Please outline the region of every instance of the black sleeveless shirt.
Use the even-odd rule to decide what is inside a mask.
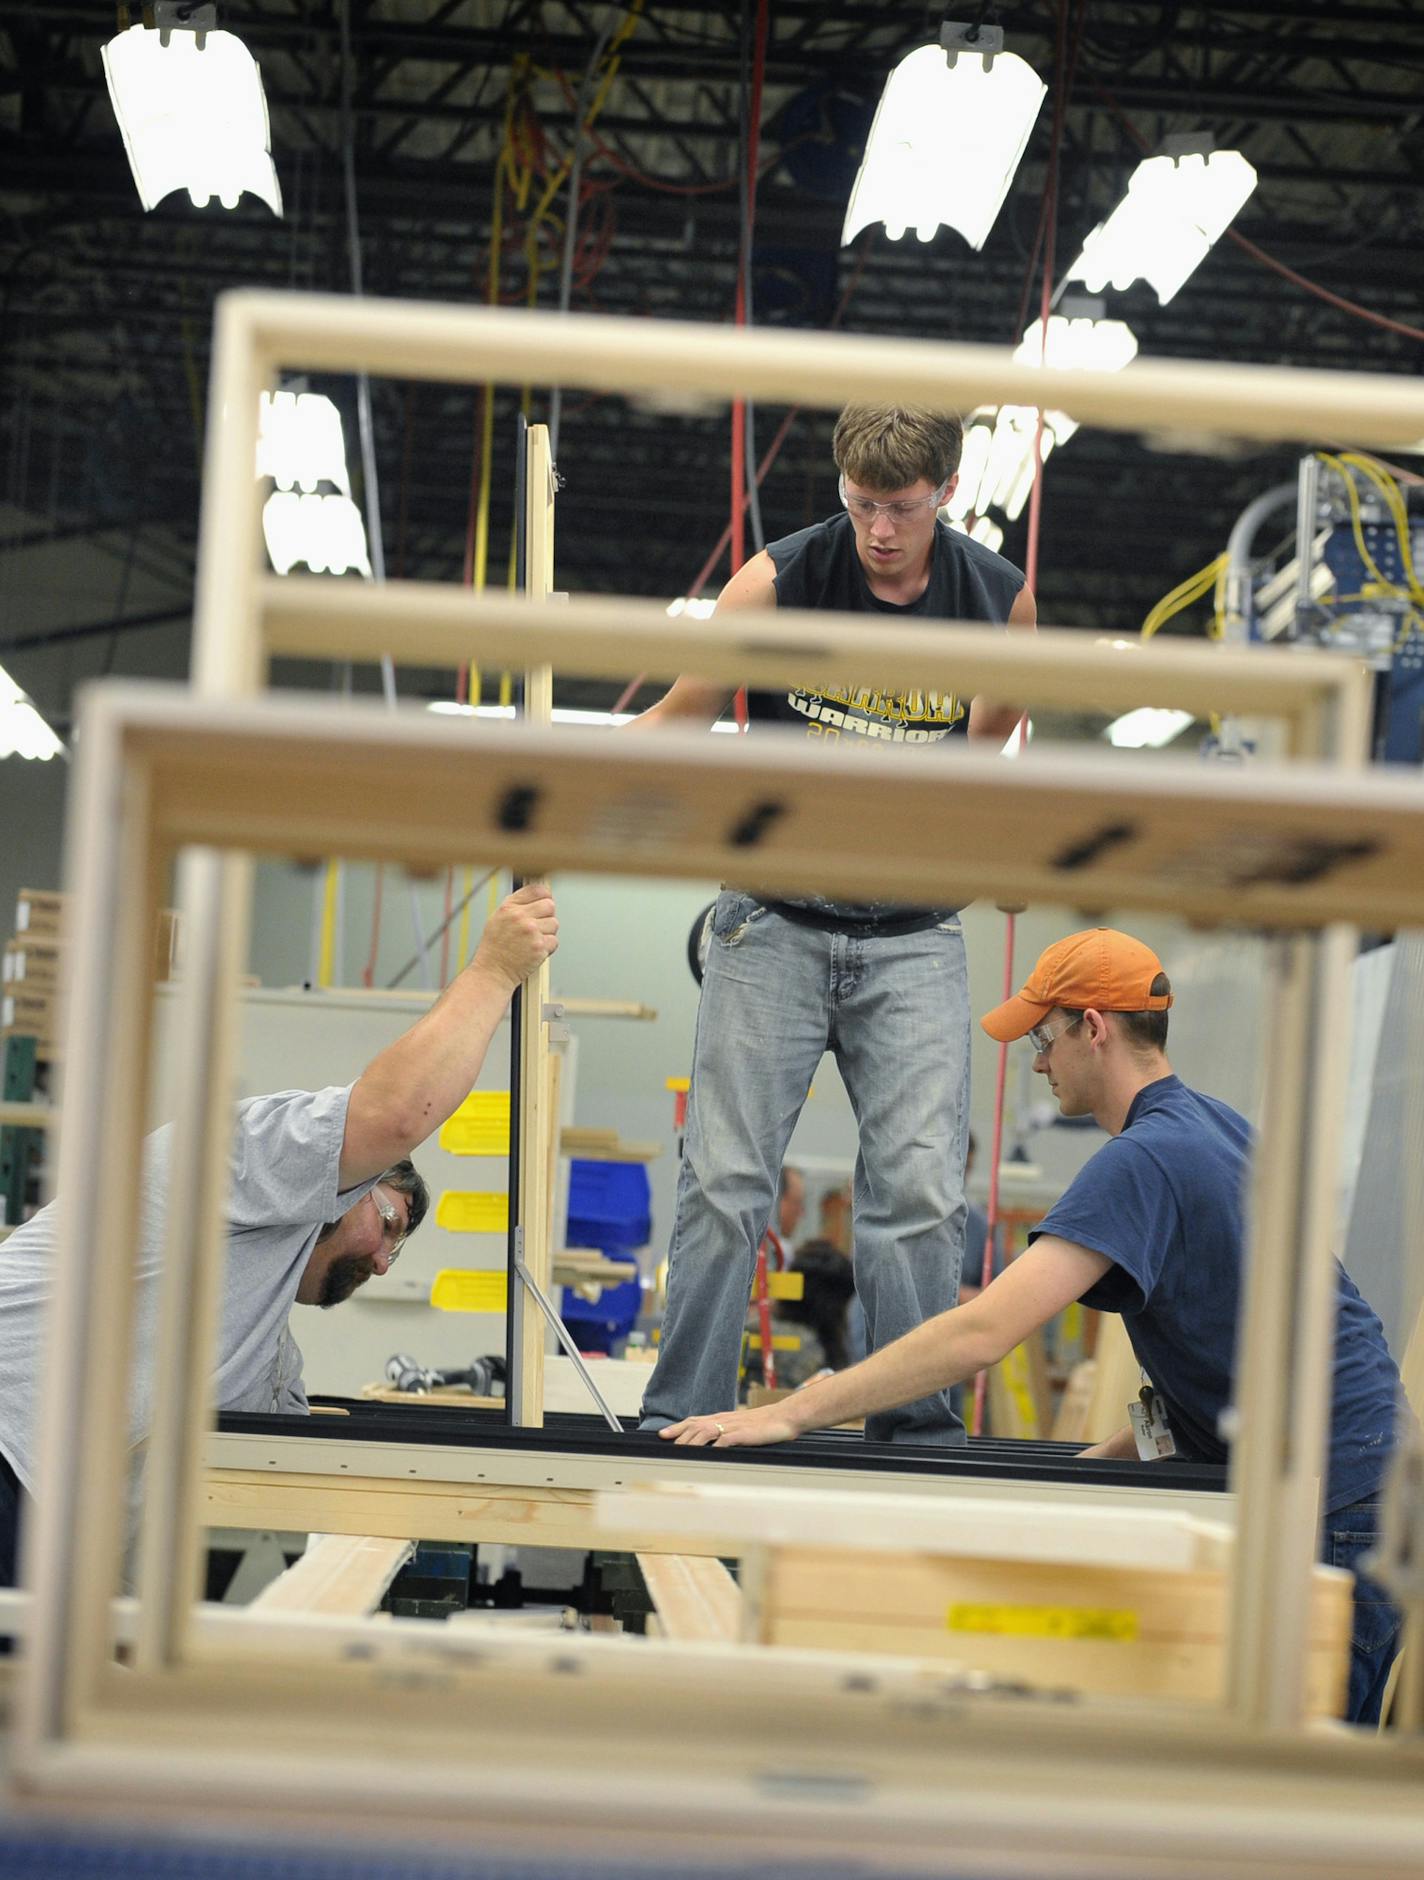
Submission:
[[[885,601],[873,593],[856,548],[852,521],[845,512],[767,545],[776,570],[775,589],[779,606],[930,619],[985,621],[1003,626],[1024,583],[1024,575],[1009,561],[941,521],[936,524],[928,585],[919,599],[903,605]],[[967,733],[969,700],[952,693],[888,692],[873,685],[818,687],[810,683],[781,692],[749,693],[748,706],[750,722],[800,727],[805,735],[844,747],[847,742],[922,746]],[[876,903],[840,903],[817,896],[777,904],[790,912],[826,916],[815,924],[878,927],[930,926],[956,909],[916,910]]]

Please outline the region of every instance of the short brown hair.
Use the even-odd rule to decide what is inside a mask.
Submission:
[[[1164,1009],[1115,1014],[1122,1022],[1122,1031],[1129,1043],[1138,1050],[1165,1051],[1168,1034],[1168,1010]],[[1171,993],[1170,979],[1160,971],[1153,979],[1149,988],[1149,997],[1169,997]],[[1074,1019],[1082,1016],[1082,1011],[1074,1008],[1060,1007]]]
[[[836,467],[852,481],[870,490],[889,491],[905,488],[923,477],[938,489],[954,475],[960,463],[963,439],[962,422],[956,414],[919,407],[889,407],[852,403],[843,408],[833,433],[832,448]]]

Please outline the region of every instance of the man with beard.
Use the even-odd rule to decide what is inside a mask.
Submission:
[[[237,1105],[226,1208],[226,1250],[212,1400],[219,1411],[306,1412],[301,1354],[286,1324],[293,1304],[330,1308],[387,1271],[428,1208],[428,1191],[408,1156],[455,1111],[474,1085],[513,990],[556,949],[558,924],[548,887],[532,883],[507,898],[487,922],[475,955],[426,1014],[374,1059],[353,1085],[252,1097]],[[49,1300],[56,1243],[56,1200],[15,1231],[0,1250],[0,1584],[13,1584],[23,1497],[36,1491],[37,1422],[44,1309]],[[136,1255],[135,1352],[130,1394],[130,1440],[140,1446],[150,1423],[154,1390],[153,1357],[172,1145],[171,1123],[146,1138]]]

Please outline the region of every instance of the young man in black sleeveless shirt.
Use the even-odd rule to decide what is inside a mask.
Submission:
[[[661,1347],[642,1407],[645,1429],[732,1407],[736,1399],[739,1348],[757,1249],[774,1204],[781,1161],[823,1052],[833,1050],[857,1117],[860,1140],[854,1191],[854,1270],[873,1352],[955,1303],[964,1248],[969,1029],[967,974],[957,906],[911,908],[814,896],[768,902],[729,888],[718,897],[701,998]],[[850,406],[841,415],[832,441],[843,511],[756,554],[722,589],[716,612],[775,605],[1034,627],[1034,600],[1012,564],[937,519],[956,482],[962,439],[958,418],[922,409]],[[892,693],[871,686],[816,688],[808,685],[752,699],[752,720],[791,726],[831,747],[851,743],[921,745],[963,735],[1003,742],[1018,719],[1014,708],[927,691]],[[963,1428],[943,1391],[867,1420],[869,1440],[962,1443]],[[708,728],[730,703],[727,689],[684,675],[636,724]]]

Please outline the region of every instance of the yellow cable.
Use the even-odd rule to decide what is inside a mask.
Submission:
[[[1145,639],[1151,638],[1167,621],[1202,597],[1219,580],[1227,559],[1223,553],[1190,576],[1167,594],[1150,610],[1143,623],[1140,636]]]
[[[1170,618],[1202,597],[1208,590],[1208,583],[1202,583],[1197,586],[1166,597],[1155,605],[1144,620],[1141,630],[1141,638],[1151,638]]]
[[[1405,592],[1387,578],[1379,568],[1365,541],[1359,495],[1352,472],[1338,457],[1330,453],[1320,452],[1317,458],[1340,477],[1344,485],[1349,507],[1352,532],[1356,547],[1368,571],[1387,597],[1401,597]]]
[[[326,864],[318,968],[318,986],[330,987],[333,982],[335,955],[335,937],[340,863],[332,859]]]
[[[1215,578],[1218,564],[1214,561],[1187,578],[1158,601],[1151,610],[1151,614],[1160,614],[1171,610],[1175,603],[1188,599],[1204,591]]]
[[[1342,464],[1358,466],[1380,491],[1394,523],[1399,547],[1402,568],[1410,595],[1417,601],[1424,602],[1424,595],[1413,564],[1407,507],[1398,483],[1367,455],[1359,452],[1341,452]]]
[[[1213,611],[1208,630],[1210,637],[1219,640],[1225,638],[1225,609],[1227,580],[1229,569],[1229,555],[1225,553],[1218,558],[1217,571],[1213,586]]]

